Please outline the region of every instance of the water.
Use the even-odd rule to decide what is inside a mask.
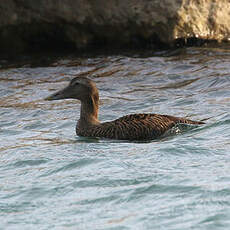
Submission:
[[[145,229],[185,230],[190,229],[229,229],[230,225],[230,115],[230,76],[229,67],[230,55],[228,46],[217,48],[188,48],[175,52],[168,51],[144,55],[119,55],[75,58],[73,57],[51,60],[47,63],[20,63],[20,66],[10,65],[3,67],[0,72],[0,224],[0,229],[104,229],[108,230]],[[86,74],[95,80],[100,92],[100,119],[104,121],[113,119],[126,114],[140,112],[149,112],[179,116],[184,116],[196,120],[208,119],[203,127],[192,127],[161,139],[144,143],[82,138],[75,136],[75,125],[79,115],[80,105],[78,101],[69,100],[49,102],[43,100],[43,98],[66,85],[72,77]]]

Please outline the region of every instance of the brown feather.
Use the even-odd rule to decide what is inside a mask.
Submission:
[[[183,118],[180,118],[166,115],[150,114],[131,114],[109,122],[101,123],[98,125],[87,127],[87,129],[81,129],[81,130],[77,128],[77,134],[81,136],[96,137],[115,139],[126,140],[142,140],[155,139],[163,135],[167,131],[177,124],[179,123],[194,124],[198,125],[205,123],[198,121],[194,121]]]

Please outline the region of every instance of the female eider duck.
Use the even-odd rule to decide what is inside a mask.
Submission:
[[[57,92],[46,98],[46,100],[74,99],[81,100],[81,107],[80,118],[77,123],[76,130],[77,135],[87,137],[94,137],[115,139],[122,140],[149,140],[158,138],[178,123],[195,124],[195,125],[204,124],[203,122],[189,120],[185,118],[181,118],[167,115],[151,114],[133,114],[124,116],[113,121],[105,122],[101,123],[98,119],[99,97],[98,89],[93,81],[85,77],[77,77],[72,79],[69,85],[65,88]]]

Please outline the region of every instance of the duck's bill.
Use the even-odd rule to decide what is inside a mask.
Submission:
[[[70,96],[68,92],[68,87],[64,88],[64,89],[57,92],[53,94],[52,94],[44,99],[45,100],[51,101],[52,100],[58,100],[71,98],[71,94]]]

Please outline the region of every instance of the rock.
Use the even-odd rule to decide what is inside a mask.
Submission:
[[[50,0],[9,0],[0,2],[0,53],[12,53],[38,50],[76,48],[76,49],[102,47],[127,47],[164,44],[171,46],[175,44],[176,39],[196,38],[221,41],[230,39],[230,0],[141,0]]]
[[[223,40],[228,41],[230,40],[230,21],[229,23],[230,15],[230,0],[199,0],[195,1],[191,0],[189,1],[182,1],[184,2],[182,6],[178,12],[177,11],[178,16],[178,20],[175,27],[174,34],[173,38],[183,38],[196,37],[196,38],[212,40],[223,41]]]

